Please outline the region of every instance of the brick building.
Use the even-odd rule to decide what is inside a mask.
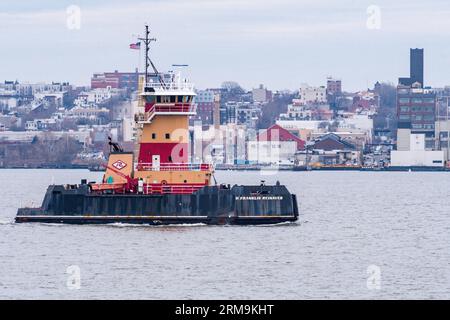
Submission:
[[[136,70],[135,72],[118,72],[116,69],[114,72],[94,73],[91,79],[91,89],[105,88],[109,87],[117,89],[129,89],[134,91],[138,89],[139,76],[144,76],[144,73],[140,73]],[[160,73],[161,77],[163,78],[165,82],[169,82],[169,80],[172,76],[172,74],[164,73]],[[159,81],[158,76],[154,73],[150,73],[149,77],[151,81],[155,82]]]

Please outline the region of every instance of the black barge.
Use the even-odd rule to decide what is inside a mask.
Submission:
[[[206,186],[191,194],[153,194],[149,195],[135,194],[97,194],[91,192],[89,184],[83,183],[79,185],[52,185],[48,188],[41,207],[37,208],[19,208],[15,221],[19,223],[27,222],[82,224],[104,224],[119,223],[156,225],[179,224],[197,224],[220,225],[224,224],[243,225],[273,224],[287,222],[295,222],[298,218],[298,208],[296,196],[290,193],[285,186],[278,184],[274,185],[238,186]]]

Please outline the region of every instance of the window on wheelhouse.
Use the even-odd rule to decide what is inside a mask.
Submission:
[[[153,103],[155,102],[155,98],[157,98],[156,96],[148,95],[145,97],[145,101],[148,103]]]
[[[190,103],[192,99],[192,96],[184,96],[183,100],[184,100],[185,103]]]

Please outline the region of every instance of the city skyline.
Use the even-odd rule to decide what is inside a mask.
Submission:
[[[338,4],[328,1],[303,1],[299,3],[290,0],[257,2],[249,0],[235,1],[232,6],[229,1],[156,1],[144,2],[135,0],[124,5],[117,1],[80,1],[40,2],[39,6],[19,1],[4,1],[0,6],[1,41],[14,50],[5,50],[0,65],[3,80],[18,80],[22,82],[67,81],[79,85],[89,85],[91,73],[106,71],[134,71],[142,54],[128,47],[143,31],[143,25],[148,22],[157,41],[152,47],[152,53],[161,71],[167,71],[173,63],[189,63],[189,75],[198,88],[217,87],[224,81],[234,80],[247,89],[256,88],[261,83],[272,89],[298,89],[300,84],[325,85],[327,75],[343,79],[343,89],[347,91],[363,90],[377,81],[397,83],[398,75],[407,74],[409,67],[407,56],[410,48],[425,48],[425,82],[427,86],[439,87],[449,84],[445,71],[450,65],[447,58],[450,48],[442,39],[449,31],[446,13],[450,13],[450,5],[442,1],[421,2],[417,1],[397,1],[395,5],[386,1],[368,2],[342,1]],[[66,19],[74,13],[66,10],[74,5],[81,9],[80,28],[68,28]],[[373,18],[373,5],[380,10],[379,26],[370,27],[368,19]],[[441,7],[439,11],[433,10],[437,6]]]

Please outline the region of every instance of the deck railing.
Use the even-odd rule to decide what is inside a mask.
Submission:
[[[195,113],[197,107],[193,104],[183,104],[179,105],[173,103],[169,104],[155,104],[151,106],[149,110],[143,113],[135,113],[135,121],[142,122],[151,121],[156,114],[161,113],[178,113],[176,114],[183,113],[190,114]]]
[[[193,91],[194,89],[194,84],[190,82],[180,81],[172,81],[170,82],[166,82],[162,83],[158,82],[149,82],[144,86],[147,88],[152,88],[156,90],[157,91]]]
[[[138,163],[136,169],[144,171],[212,171],[212,164],[202,164],[180,163],[162,163],[157,165],[150,163]]]
[[[144,188],[144,193],[147,194],[191,194],[200,189],[204,187],[204,185],[175,185],[153,184],[147,184]]]
[[[153,109],[154,112],[185,112],[187,113],[191,112],[195,112],[195,106],[192,104],[183,104],[179,105],[175,104],[155,104],[149,111]]]

